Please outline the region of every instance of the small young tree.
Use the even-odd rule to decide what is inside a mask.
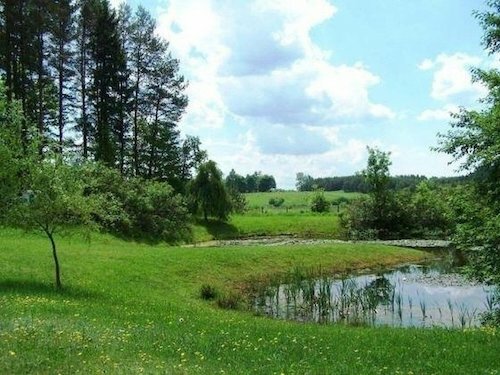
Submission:
[[[391,225],[390,218],[387,212],[392,203],[393,197],[390,193],[389,188],[390,177],[389,172],[389,166],[391,165],[390,156],[390,152],[384,152],[377,149],[368,147],[368,160],[366,169],[361,172],[370,188],[370,198],[372,202],[373,210],[373,222],[375,229],[379,231],[379,236],[385,236],[384,232],[388,232]]]
[[[37,229],[45,233],[51,242],[55,268],[55,280],[57,289],[61,287],[60,267],[54,235],[58,230],[73,225],[84,225],[92,223],[92,213],[96,210],[95,198],[84,194],[83,184],[76,167],[69,166],[63,163],[60,154],[47,154],[44,160],[39,153],[41,141],[34,128],[30,130],[20,110],[20,105],[17,101],[7,102],[4,93],[3,85],[0,81],[0,223],[23,228],[30,230]]]
[[[55,269],[55,284],[58,289],[62,288],[60,266],[55,238],[56,233],[73,226],[85,227],[94,225],[91,214],[97,210],[96,197],[84,195],[84,185],[78,174],[78,168],[64,164],[59,157],[30,164],[23,182],[26,189],[21,197],[11,204],[8,217],[9,224],[29,230],[41,230],[50,240]]]
[[[330,208],[330,204],[325,197],[324,192],[322,189],[317,189],[314,194],[311,201],[311,211],[314,212],[321,213],[328,212]]]
[[[215,161],[208,161],[208,162],[201,164],[198,170],[198,174],[192,182],[190,188],[191,195],[197,209],[201,210],[205,220],[207,221],[209,216],[215,217],[221,220],[226,221],[231,211],[231,201],[222,179],[222,173],[217,167]]]

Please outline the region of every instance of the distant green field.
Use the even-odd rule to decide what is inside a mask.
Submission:
[[[315,193],[311,192],[283,191],[285,192],[248,193],[245,196],[247,200],[248,208],[251,210],[264,208],[266,210],[273,210],[274,208],[269,204],[269,200],[273,198],[284,198],[283,209],[289,208],[296,209],[309,210],[311,199]],[[324,192],[326,199],[331,202],[340,198],[343,197],[351,200],[362,195],[361,193],[349,193],[342,191],[333,191],[331,192]]]
[[[273,213],[264,214],[256,213],[250,213],[234,215],[231,217],[228,223],[224,223],[212,221],[206,223],[202,220],[198,221],[194,226],[194,238],[195,242],[209,241],[215,239],[231,239],[244,237],[265,236],[288,235],[296,236],[304,238],[334,238],[338,237],[339,224],[339,219],[337,215],[332,213],[322,214],[306,213],[283,213],[279,214]]]
[[[332,206],[329,213],[318,214],[311,212],[310,205],[314,192],[303,192],[288,191],[284,192],[252,193],[245,194],[247,201],[247,211],[242,214],[233,214],[228,223],[198,221],[194,228],[194,242],[209,241],[215,239],[231,239],[244,237],[263,236],[290,235],[305,238],[337,238],[339,234],[339,221],[338,212],[342,210],[343,206]],[[363,195],[359,193],[348,193],[341,191],[325,192],[326,199],[331,202],[340,198],[353,199]],[[269,204],[271,198],[284,198],[283,206],[275,207]]]
[[[224,310],[200,298],[200,287],[208,283],[221,292],[237,290],[238,286],[253,280],[297,267],[319,267],[339,273],[348,269],[372,267],[420,260],[426,256],[423,252],[379,245],[351,244],[276,246],[268,247],[248,246],[213,248],[185,248],[147,245],[119,240],[110,236],[95,235],[90,242],[76,237],[59,241],[64,290],[58,294],[52,287],[53,271],[49,244],[46,238],[17,231],[0,231],[0,374],[325,374],[497,374],[500,367],[500,337],[494,329],[457,330],[436,328],[416,329],[354,327],[337,324],[300,323],[269,319],[243,310]]]

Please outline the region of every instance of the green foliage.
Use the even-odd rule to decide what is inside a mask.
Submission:
[[[326,198],[323,190],[317,189],[319,190],[316,190],[313,197],[312,196],[311,205],[311,211],[314,212],[321,213],[328,212],[330,208],[330,203]]]
[[[258,181],[258,191],[261,192],[266,192],[271,191],[271,190],[276,188],[276,183],[274,177],[270,175],[261,175]]]
[[[86,192],[103,197],[102,202],[103,209],[95,217],[106,229],[116,234],[138,239],[147,239],[153,241],[165,241],[169,242],[181,240],[188,238],[190,234],[188,223],[189,218],[184,200],[168,184],[139,178],[125,178],[117,171],[99,164],[88,164],[85,170]]]
[[[353,239],[382,239],[405,238],[447,238],[453,230],[454,223],[448,198],[451,188],[439,186],[424,181],[420,183],[414,191],[408,189],[395,192],[387,189],[389,160],[387,154],[371,149],[367,168],[363,173],[372,187],[372,191],[369,196],[353,201],[341,215],[342,237]]]
[[[370,192],[370,188],[362,174],[358,174],[349,176],[344,176],[324,177],[314,178],[303,173],[298,173],[296,186],[298,191],[313,191],[315,187],[323,189],[327,192],[332,191],[340,191],[366,193]],[[409,189],[414,190],[418,184],[424,181],[435,183],[440,185],[453,186],[465,183],[470,180],[470,176],[444,177],[434,177],[428,178],[422,175],[398,175],[396,176],[389,176],[388,188],[391,190],[398,190]]]
[[[217,289],[213,286],[209,284],[203,284],[200,289],[200,295],[202,299],[207,300],[212,300],[216,298],[218,293],[217,294]]]
[[[500,284],[500,121],[500,72],[496,69],[488,70],[474,69],[475,80],[488,87],[488,95],[483,99],[484,107],[481,111],[462,109],[454,115],[454,120],[451,124],[451,129],[445,134],[440,134],[440,145],[436,150],[452,155],[462,170],[473,172],[475,178],[468,190],[463,190],[454,200],[454,208],[458,224],[454,243],[468,254],[471,261],[471,269],[476,277]],[[498,58],[496,54],[500,48],[500,1],[494,0],[488,2],[490,10],[476,14],[485,31],[484,44],[489,53]]]
[[[399,218],[397,206],[399,202],[394,199],[394,195],[390,193],[388,188],[389,180],[389,166],[392,164],[389,158],[390,154],[376,149],[368,148],[368,159],[366,169],[361,172],[369,187],[370,197],[368,201],[369,205],[364,207],[369,207],[371,225],[369,226],[377,232],[379,238],[387,238],[391,236],[391,232],[396,232],[392,227],[399,224]]]
[[[29,169],[25,170],[22,179],[22,184],[24,188],[23,196],[10,203],[5,222],[9,225],[23,228],[27,230],[39,230],[46,234],[51,243],[55,267],[55,286],[61,289],[60,268],[54,234],[62,232],[71,227],[85,228],[94,226],[93,214],[99,210],[98,200],[94,196],[84,194],[84,184],[78,168],[64,164],[56,155],[53,159],[48,159],[29,164]]]
[[[25,157],[27,147],[35,147],[35,150],[30,150],[29,155],[33,156],[37,151],[37,145],[33,142],[28,142],[33,135],[24,131],[24,118],[22,114],[20,103],[16,101],[8,102],[5,95],[5,88],[3,83],[0,79],[0,221],[7,218],[10,207],[19,195],[23,187],[23,183],[19,176],[23,176],[32,161]]]
[[[296,176],[296,187],[298,191],[310,191],[313,189],[314,179],[309,175],[307,175],[301,172],[298,172]]]
[[[269,205],[270,205],[277,208],[277,207],[281,207],[285,201],[285,199],[281,197],[273,197],[268,200]]]
[[[247,191],[247,186],[245,177],[240,175],[236,173],[234,169],[232,169],[228,175],[225,180],[226,187],[230,190],[237,191],[242,193]]]
[[[227,220],[231,211],[231,201],[222,179],[222,173],[217,167],[214,161],[209,161],[200,165],[197,175],[191,183],[189,188],[195,212],[199,210],[207,221],[209,217],[214,217],[223,221]]]
[[[276,183],[274,177],[271,175],[262,174],[261,172],[255,172],[252,174],[248,174],[244,176],[237,174],[233,168],[228,175],[225,180],[225,185],[230,189],[236,190],[242,193],[255,192],[268,192],[276,188]]]
[[[233,189],[229,188],[228,191],[231,203],[231,208],[232,212],[241,214],[245,212],[247,208],[247,201],[245,195],[238,190]]]

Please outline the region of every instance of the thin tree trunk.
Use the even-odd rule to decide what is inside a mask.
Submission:
[[[58,258],[57,254],[56,245],[53,237],[53,233],[46,229],[45,231],[51,242],[52,248],[52,253],[54,261],[55,267],[55,274],[56,288],[61,290],[62,286],[60,275],[60,267]]]
[[[44,90],[43,83],[43,34],[39,33],[37,37],[38,39],[38,73],[38,117],[38,127],[39,135],[43,138],[45,134],[44,122],[43,99]]]
[[[149,166],[148,177],[151,179],[153,176],[153,167],[155,162],[156,154],[156,139],[158,131],[159,112],[160,104],[160,98],[158,98],[155,108],[155,115],[154,124],[152,130],[151,145],[151,150],[149,162]]]
[[[58,117],[59,139],[59,151],[61,155],[63,152],[63,138],[64,138],[63,134],[64,130],[64,111],[63,107],[64,95],[64,60],[63,62],[64,46],[62,39],[59,42],[59,48],[58,67],[59,71],[58,84]]]
[[[86,50],[85,41],[87,31],[84,24],[82,26],[80,45],[80,60],[81,96],[81,119],[82,123],[83,151],[83,156],[85,160],[88,158],[88,139],[89,133],[87,121],[87,116],[86,97],[87,93],[86,86]]]
[[[134,97],[134,106],[133,129],[133,148],[134,168],[133,168],[135,177],[139,175],[139,163],[138,158],[139,160],[138,145],[138,99],[139,87],[140,73],[139,68],[137,68],[136,75],[136,79]]]

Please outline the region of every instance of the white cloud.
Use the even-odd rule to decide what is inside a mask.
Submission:
[[[344,143],[339,144],[327,151],[310,154],[283,154],[275,153],[269,154],[262,152],[259,140],[253,133],[249,132],[240,138],[236,142],[214,138],[207,139],[204,144],[210,154],[219,164],[222,170],[227,173],[233,168],[240,174],[246,174],[260,171],[274,175],[276,179],[278,187],[290,189],[295,187],[295,177],[298,172],[303,172],[315,176],[327,176],[352,174],[352,170],[361,170],[364,166],[366,158],[366,143],[360,140],[351,139]]]
[[[263,0],[237,2],[226,0],[171,0],[158,14],[159,33],[169,41],[174,56],[179,58],[182,71],[189,81],[188,94],[190,103],[181,125],[182,133],[199,135],[211,158],[215,160],[226,173],[232,168],[242,175],[257,170],[275,175],[279,187],[293,188],[295,174],[302,171],[317,176],[352,173],[363,168],[366,157],[366,141],[344,136],[340,124],[362,123],[370,126],[375,122],[394,119],[396,115],[386,104],[375,102],[370,95],[371,88],[381,83],[381,78],[360,62],[349,65],[332,62],[330,51],[322,50],[311,38],[311,29],[332,18],[337,10],[328,0],[267,1]]]
[[[446,101],[454,99],[473,101],[486,94],[486,88],[478,82],[473,82],[470,68],[479,66],[483,62],[481,58],[458,52],[450,55],[443,53],[438,55],[434,60],[426,59],[421,62],[418,67],[422,70],[433,70],[433,79],[431,91],[431,97],[440,101]]]
[[[442,121],[451,120],[451,113],[456,113],[459,109],[457,105],[448,104],[441,108],[437,109],[428,109],[423,111],[418,115],[417,120],[422,121],[428,121],[433,120]]]
[[[336,8],[325,0],[302,0],[291,3],[287,1],[257,1],[238,3],[229,1],[193,0],[189,1],[172,0],[166,8],[160,11],[159,20],[160,34],[170,41],[174,53],[181,61],[182,69],[191,82],[188,91],[190,103],[184,123],[187,128],[200,127],[222,127],[229,116],[264,119],[272,123],[309,125],[326,123],[333,120],[370,120],[394,118],[394,113],[386,106],[372,101],[369,96],[369,89],[380,82],[380,78],[361,65],[333,65],[328,59],[329,51],[323,51],[311,41],[310,32],[313,27],[335,15]]]
[[[432,60],[428,59],[424,59],[418,66],[418,69],[423,70],[429,70],[433,68],[434,66],[434,64]]]

